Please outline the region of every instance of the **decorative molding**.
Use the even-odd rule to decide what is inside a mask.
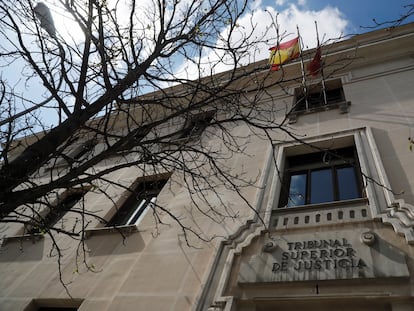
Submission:
[[[404,236],[408,244],[414,244],[414,230],[413,232],[414,224],[414,205],[407,203],[402,199],[397,199],[399,200],[395,200],[387,210],[379,215],[379,217],[383,223],[391,225],[396,233],[400,234]]]
[[[375,244],[377,240],[377,238],[374,232],[368,231],[362,233],[360,238],[362,243],[367,244],[365,245],[371,246]]]
[[[231,311],[234,306],[235,297],[224,295],[232,270],[234,259],[260,235],[266,234],[266,230],[263,230],[263,226],[259,221],[259,215],[264,215],[263,219],[266,223],[271,225],[270,216],[280,189],[279,171],[283,166],[287,148],[298,146],[297,140],[286,144],[275,146],[276,157],[270,153],[269,161],[265,166],[268,172],[264,174],[260,182],[262,186],[256,199],[259,214],[253,219],[240,226],[238,231],[221,243],[220,249],[210,271],[209,279],[204,287],[202,297],[194,310],[223,311]],[[366,179],[366,190],[369,203],[366,207],[369,211],[366,216],[371,219],[377,219],[392,226],[395,232],[403,236],[409,244],[414,244],[414,206],[401,199],[396,200],[390,190],[391,186],[386,175],[371,129],[367,127],[344,130],[334,134],[328,133],[304,139],[310,143],[315,143],[322,146],[328,141],[336,139],[342,143],[346,143],[349,137],[353,137],[358,153],[363,173],[372,179]],[[378,243],[378,239],[373,232],[367,231],[361,234],[359,238],[361,242],[368,246]],[[271,237],[267,237],[261,251],[265,254],[272,253],[277,246]],[[209,294],[209,290],[214,292]]]
[[[377,146],[376,146],[372,130],[368,127],[365,132],[367,141],[373,158],[373,164],[375,168],[375,172],[378,177],[378,184],[374,185],[371,181],[370,186],[374,197],[372,201],[376,201],[376,203],[380,205],[384,204],[386,208],[377,207],[375,213],[372,210],[374,218],[381,220],[385,224],[391,225],[396,233],[404,236],[408,244],[414,244],[414,205],[408,203],[401,199],[396,199],[391,190],[392,188],[385,171]],[[376,204],[370,201],[370,206]],[[381,195],[383,202],[379,202]]]
[[[228,236],[225,240],[221,242],[220,247],[217,251],[216,257],[209,270],[210,274],[197,303],[193,309],[199,311],[203,310],[214,311],[231,311],[233,305],[234,297],[230,296],[224,296],[224,292],[230,276],[235,256],[241,253],[244,248],[250,245],[255,238],[266,232],[264,224],[268,224],[270,219],[270,214],[267,210],[272,208],[272,204],[269,204],[269,196],[265,196],[271,191],[273,183],[268,181],[274,177],[271,173],[273,165],[273,146],[269,145],[267,152],[267,159],[263,168],[263,172],[259,181],[258,193],[252,206],[257,207],[255,216],[251,220],[247,220],[244,224],[240,226],[236,232]],[[215,293],[209,297],[209,292]]]
[[[263,230],[263,224],[262,224],[256,220],[249,220],[239,228],[236,233],[230,236],[225,240],[221,242],[220,247],[217,252],[216,257],[209,270],[210,274],[206,283],[203,288],[203,292],[200,294],[199,301],[194,307],[193,310],[199,311],[203,310],[212,311],[231,311],[233,305],[234,297],[224,295],[225,289],[232,271],[233,263],[236,254],[240,254],[244,248],[250,245],[254,239],[262,234],[266,230]]]

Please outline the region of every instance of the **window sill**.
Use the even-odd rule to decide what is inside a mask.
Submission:
[[[318,112],[336,109],[339,109],[341,114],[345,114],[349,111],[349,107],[352,103],[349,101],[341,101],[343,102],[334,103],[317,107],[310,108],[306,110],[291,111],[287,116],[289,120],[289,124],[293,124],[297,122],[297,117],[300,115],[304,115]]]
[[[273,212],[281,211],[285,212],[287,211],[291,212],[307,210],[311,209],[316,210],[321,209],[325,209],[330,207],[335,208],[341,206],[347,206],[359,204],[364,203],[364,204],[368,203],[368,199],[366,198],[358,198],[356,199],[345,200],[339,201],[334,201],[322,203],[314,204],[303,205],[288,207],[279,207],[275,209],[273,209]]]
[[[91,229],[85,229],[85,238],[87,239],[94,235],[104,235],[109,233],[128,234],[139,232],[137,225],[133,224],[134,225],[125,225],[113,227],[103,227]],[[45,234],[37,233],[35,234],[27,234],[11,236],[7,236],[0,239],[0,248],[10,242],[17,241],[30,241],[34,243],[44,239]]]
[[[127,234],[131,234],[137,232],[139,232],[137,225],[133,224],[134,225],[125,225],[113,227],[102,227],[90,229],[85,229],[85,238],[87,239],[95,235],[104,235],[110,233]]]

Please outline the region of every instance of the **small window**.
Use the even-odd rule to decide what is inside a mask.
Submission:
[[[193,116],[185,123],[184,127],[180,130],[179,134],[179,138],[196,137],[201,135],[201,134],[208,125],[212,120],[214,116],[214,111],[210,111],[210,112],[203,113]]]
[[[72,299],[36,299],[32,300],[28,306],[23,311],[75,311],[79,309],[83,301],[82,299],[70,298]]]
[[[150,133],[150,129],[143,126],[132,131],[129,135],[132,134],[131,138],[125,141],[116,148],[116,153],[119,154],[124,154],[126,150],[128,152],[133,148],[139,145],[142,140]]]
[[[41,218],[29,229],[29,233],[32,234],[40,233],[44,228],[51,228],[56,225],[71,208],[82,199],[88,190],[83,188],[81,189],[71,189],[65,192],[62,196],[58,201],[56,205],[51,207],[46,215]]]
[[[326,81],[323,85],[322,83],[308,86],[306,88],[302,87],[295,89],[293,106],[290,114],[294,115],[302,113],[336,108],[340,108],[341,112],[347,112],[349,103],[346,101],[344,92],[342,86],[341,80],[337,79],[337,80]]]
[[[95,139],[91,139],[91,140],[86,141],[83,145],[76,149],[74,153],[71,156],[72,159],[76,161],[77,161],[84,157],[86,154],[91,153],[96,145],[96,141]]]
[[[169,177],[162,179],[158,179],[146,180],[138,181],[133,188],[132,192],[116,213],[112,218],[106,225],[107,227],[137,224],[139,221],[140,217],[144,212],[151,204],[155,204],[158,195],[161,191],[164,186],[167,182]]]
[[[51,161],[50,165],[47,169],[59,168],[60,167],[65,167],[68,165],[73,165],[74,163],[81,162],[88,156],[92,154],[97,144],[97,139],[90,139],[83,143],[79,143],[80,137],[74,137],[69,140],[62,148],[60,155],[61,159],[53,160]]]
[[[361,176],[358,164],[355,148],[351,147],[303,155],[294,156],[287,158],[287,168],[285,173],[279,207],[292,207],[297,206],[355,199],[362,197],[362,189]]]

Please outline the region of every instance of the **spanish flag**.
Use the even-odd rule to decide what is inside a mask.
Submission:
[[[270,51],[270,55],[269,62],[271,66],[271,70],[278,70],[281,64],[283,64],[290,60],[292,60],[300,56],[299,41],[299,36],[291,40],[280,44],[269,49]]]

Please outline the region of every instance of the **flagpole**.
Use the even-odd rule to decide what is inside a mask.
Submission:
[[[271,52],[271,55],[269,59],[270,66],[270,70],[278,70],[278,66],[277,69],[274,69],[274,64],[276,61],[274,60],[278,57],[279,58],[278,61],[279,65],[281,62],[281,54],[276,52],[278,51],[280,46],[279,29],[277,22],[277,20],[276,21],[276,40],[277,40],[274,52]],[[271,51],[274,47],[271,49],[270,49]],[[277,18],[277,16],[275,17]]]
[[[321,80],[323,95],[324,99],[324,103],[325,107],[327,105],[327,101],[326,88],[324,75],[323,71],[323,67],[322,62],[320,67],[321,79],[323,80]],[[315,25],[317,40],[317,48],[320,48],[320,44],[318,30],[317,21],[315,21]]]
[[[298,24],[297,26],[297,32],[299,40],[299,51],[301,63],[302,82],[303,92],[304,92],[305,104],[306,110],[310,109],[309,108],[308,99],[308,95],[306,83],[306,75],[304,66],[304,62],[303,58],[302,49],[301,45],[302,41],[300,34]]]
[[[278,51],[280,47],[280,42],[279,31],[279,27],[277,23],[276,27],[277,25],[276,30],[277,40],[276,51]],[[281,63],[281,55],[279,52],[276,56],[277,57],[278,55],[279,59],[279,63]]]

